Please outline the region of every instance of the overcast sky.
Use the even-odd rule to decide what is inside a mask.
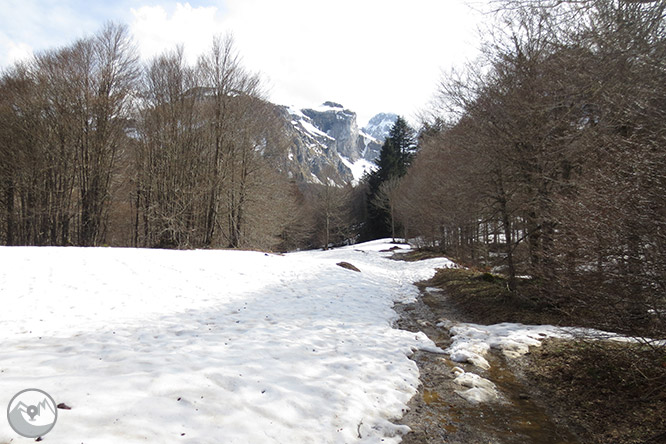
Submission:
[[[28,57],[32,52],[64,45],[97,31],[108,20],[129,24],[144,60],[180,43],[184,44],[188,59],[192,61],[210,46],[213,35],[232,33],[247,69],[260,72],[272,102],[303,108],[315,106],[327,100],[336,101],[357,112],[360,127],[377,112],[396,112],[415,122],[417,113],[426,107],[442,74],[476,56],[480,16],[462,0],[197,0],[188,1],[131,0],[0,0],[0,67],[7,67],[15,60]]]

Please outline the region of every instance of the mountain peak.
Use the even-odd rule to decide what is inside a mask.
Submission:
[[[392,127],[395,123],[399,115],[392,113],[379,113],[370,119],[367,125],[361,130],[365,133],[373,137],[381,143],[387,138]]]
[[[329,101],[327,101],[322,104],[323,107],[336,108],[344,109],[343,105],[340,104],[335,102]]]
[[[343,184],[347,182],[358,183],[364,173],[374,168],[374,161],[379,154],[381,147],[379,142],[359,129],[356,113],[336,102],[328,101],[317,107],[299,109],[282,107],[289,123],[287,132],[290,145],[284,170],[293,178],[313,183],[330,183]]]

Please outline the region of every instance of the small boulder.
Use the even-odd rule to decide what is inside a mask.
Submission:
[[[358,268],[351,264],[343,261],[336,264],[337,265],[343,268],[354,271],[359,272],[361,271]]]

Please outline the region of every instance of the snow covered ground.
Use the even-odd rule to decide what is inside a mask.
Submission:
[[[529,346],[540,346],[543,340],[550,337],[563,338],[572,338],[576,329],[566,328],[560,328],[548,325],[527,325],[512,323],[506,323],[490,325],[483,325],[467,323],[452,324],[445,321],[438,324],[438,326],[447,328],[452,337],[452,344],[447,350],[453,362],[467,362],[484,369],[491,367],[485,357],[491,349],[499,350],[508,358],[514,358],[529,353]]]
[[[529,353],[529,346],[540,346],[544,339],[551,337],[572,339],[576,333],[593,332],[589,330],[566,328],[560,328],[548,325],[526,325],[514,323],[505,323],[490,325],[483,325],[468,323],[456,323],[443,319],[436,326],[447,329],[451,337],[452,343],[445,351],[453,362],[468,363],[482,369],[490,369],[490,364],[486,358],[491,349],[500,350],[508,360]],[[493,382],[480,376],[473,372],[465,372],[461,367],[454,367],[455,376],[454,381],[461,386],[461,390],[455,391],[462,397],[473,403],[501,400],[501,395]]]
[[[58,422],[44,441],[58,443],[307,443],[396,443],[406,428],[390,422],[401,415],[418,384],[418,369],[407,357],[416,349],[435,349],[428,337],[392,328],[394,301],[409,302],[419,294],[412,282],[432,277],[435,268],[452,265],[446,258],[410,263],[387,259],[388,241],[378,241],[326,252],[318,251],[281,255],[236,251],[177,251],[100,248],[56,248],[0,247],[0,341],[0,400],[6,404],[20,389],[41,388],[72,410],[59,410]],[[33,441],[15,434],[4,419],[0,424],[0,443]],[[343,260],[361,269],[361,274],[335,265]]]

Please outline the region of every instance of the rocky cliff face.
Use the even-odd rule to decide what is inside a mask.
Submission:
[[[305,109],[301,110],[302,114],[308,117],[316,128],[334,139],[331,145],[339,154],[353,161],[359,157],[359,153],[357,149],[357,140],[359,136],[359,132],[356,120],[356,114],[349,110],[345,109],[341,105],[331,102],[325,102],[322,106],[317,109]]]
[[[383,143],[386,138],[389,134],[390,130],[395,123],[398,117],[396,114],[390,113],[379,113],[373,117],[363,129],[364,133]]]
[[[357,123],[355,113],[334,102],[326,102],[317,109],[306,109],[302,110],[303,114],[310,118],[312,122],[317,128],[335,139],[334,146],[338,153],[352,162],[362,159],[370,161],[374,161],[378,156],[381,145],[378,139],[359,130]]]
[[[284,126],[287,146],[287,158],[283,167],[290,176],[297,180],[315,183],[332,183],[339,185],[350,182],[357,183],[366,172],[374,168],[374,160],[378,157],[385,134],[377,133],[383,138],[381,142],[358,128],[355,113],[334,102],[326,102],[319,107],[299,110],[282,106],[278,109],[285,122]]]

